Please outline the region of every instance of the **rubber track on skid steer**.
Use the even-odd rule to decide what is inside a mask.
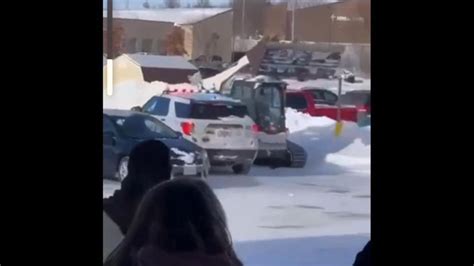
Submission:
[[[288,140],[287,139],[287,144],[288,150],[290,154],[290,159],[289,166],[292,168],[302,168],[305,166],[307,159],[307,154],[303,147],[300,146]]]

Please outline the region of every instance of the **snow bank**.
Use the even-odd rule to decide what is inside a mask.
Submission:
[[[308,114],[301,113],[294,109],[290,108],[286,108],[286,125],[290,133],[293,133],[302,130],[306,129],[306,128],[315,126],[318,127],[326,126],[335,125],[335,121],[329,118],[325,117],[313,117]]]
[[[289,108],[286,110],[287,124],[290,132],[289,137],[290,140],[305,148],[308,155],[308,160],[305,168],[301,169],[291,169],[295,171],[301,171],[301,174],[308,174],[322,172],[327,173],[341,170],[352,171],[353,166],[358,166],[354,168],[357,172],[370,172],[370,158],[371,154],[370,143],[370,127],[361,128],[356,123],[348,122],[344,122],[341,136],[336,137],[334,133],[336,124],[334,120],[324,117],[313,117],[307,114],[301,113]]]
[[[151,83],[143,81],[128,81],[130,82],[125,82],[115,85],[113,95],[111,96],[106,95],[105,88],[103,91],[103,108],[112,109],[124,109],[128,110],[135,106],[141,106],[149,100],[153,96],[157,95],[161,95],[165,89],[173,89],[177,88],[184,89],[196,89],[196,86],[187,83],[179,84],[169,84],[162,82],[156,81]]]

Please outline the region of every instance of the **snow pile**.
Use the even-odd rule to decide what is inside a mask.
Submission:
[[[292,133],[314,126],[326,126],[335,125],[335,121],[329,118],[325,117],[313,117],[308,114],[301,113],[294,109],[290,108],[286,108],[286,125],[290,133]]]
[[[361,128],[356,123],[348,122],[343,123],[342,135],[335,137],[335,121],[325,117],[313,117],[303,113],[298,112],[292,109],[286,109],[287,125],[290,132],[289,139],[301,146],[305,149],[308,155],[308,160],[305,168],[301,169],[292,169],[296,171],[301,171],[301,174],[335,172],[333,171],[345,169],[348,171],[370,173],[370,127]]]
[[[196,89],[196,87],[190,84],[185,83],[181,84],[170,84],[158,81],[152,82],[151,83],[143,81],[128,81],[130,82],[125,82],[115,85],[113,95],[111,96],[106,95],[105,89],[103,89],[103,108],[112,109],[123,109],[128,110],[135,106],[142,106],[153,96],[157,95],[161,95],[164,90],[169,89]]]
[[[188,153],[184,151],[180,150],[177,148],[171,148],[171,151],[175,153],[179,158],[187,164],[192,164],[194,161],[194,153]]]
[[[365,145],[360,138],[356,139],[349,145],[340,151],[336,153],[328,154],[326,157],[326,162],[336,164],[340,166],[343,166],[347,168],[351,167],[358,172],[370,172],[370,145]],[[365,168],[365,169],[358,168],[358,170],[353,167],[358,167]]]

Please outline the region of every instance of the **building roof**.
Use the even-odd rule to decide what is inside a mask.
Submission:
[[[142,10],[114,10],[113,13],[114,18],[142,20],[146,21],[165,22],[173,23],[182,25],[187,24],[193,24],[211,17],[228,11],[233,10],[230,8],[162,8],[164,9]],[[105,9],[103,12],[103,17],[106,18],[107,16],[107,12]]]
[[[192,70],[199,71],[196,67],[187,61],[185,57],[179,56],[164,56],[158,55],[136,54],[125,54],[140,66],[148,68],[158,68],[177,69],[181,69]]]
[[[312,7],[323,5],[331,4],[344,1],[345,0],[273,0],[272,3],[275,4],[287,3],[287,7],[290,12],[294,8],[298,9],[302,9]]]

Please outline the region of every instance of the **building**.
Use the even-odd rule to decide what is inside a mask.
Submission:
[[[252,21],[256,19],[260,19],[259,23],[243,23],[245,31],[259,31],[264,38],[275,43],[285,40],[293,43],[272,44],[285,49],[310,52],[321,52],[328,53],[337,52],[342,54],[340,66],[364,76],[370,77],[370,0],[282,0],[278,1],[267,1],[259,16],[246,19]],[[259,41],[256,35],[241,38],[237,30],[234,39],[234,54],[237,59],[251,49]],[[237,24],[241,23],[242,10],[237,8],[234,12],[234,23]],[[247,6],[250,0],[235,0],[234,5],[238,7]]]
[[[184,34],[183,39],[183,45],[186,51],[185,57],[189,59],[194,59],[202,57],[210,60],[213,57],[229,62],[232,50],[232,25],[233,13],[231,8],[178,8],[170,9],[166,8],[164,9],[142,10],[118,10],[114,11],[114,28],[118,27],[122,29],[123,35],[120,41],[122,42],[122,49],[124,53],[135,53],[140,52],[157,55],[166,55],[167,37],[177,27],[183,30]],[[106,35],[107,11],[103,12],[104,38]]]
[[[263,29],[262,11],[266,8],[267,4],[267,0],[233,0],[233,6],[234,14],[233,27],[234,35],[239,37],[243,39],[258,35],[262,33]]]
[[[270,37],[275,37],[281,40],[292,40],[305,41],[335,43],[370,43],[370,0],[350,0],[328,1],[310,1],[298,0],[296,6],[292,5],[292,1],[285,3],[273,5],[269,5],[265,8],[263,18],[263,35]]]
[[[130,81],[144,81],[148,82],[159,81],[171,84],[185,83],[189,82],[189,77],[196,73],[198,70],[195,66],[188,62],[187,59],[181,56],[165,56],[155,55],[133,54],[122,54],[122,55],[114,59],[114,84],[118,84]],[[103,84],[105,88],[107,71],[106,66],[104,66],[104,77]]]

